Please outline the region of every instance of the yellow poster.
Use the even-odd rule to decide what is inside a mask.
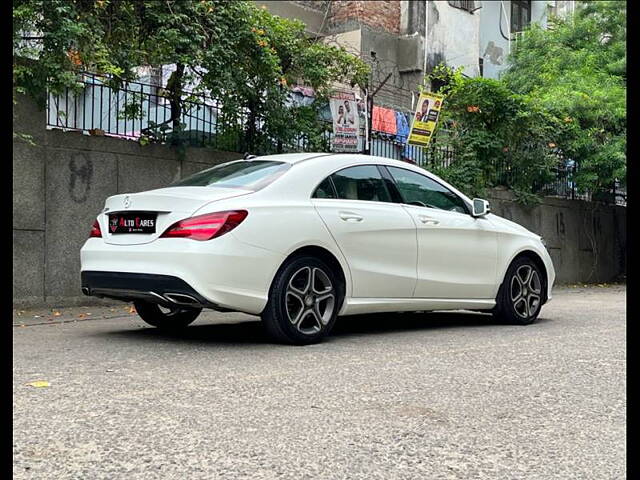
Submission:
[[[409,145],[424,146],[428,145],[435,131],[444,97],[441,95],[428,92],[424,92],[420,94],[415,114],[413,119],[408,141]]]

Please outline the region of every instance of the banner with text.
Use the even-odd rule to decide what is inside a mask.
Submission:
[[[332,116],[334,137],[332,143],[332,150],[335,152],[358,152],[359,119],[356,100],[354,93],[340,92],[335,92],[329,99],[330,108]]]
[[[444,97],[441,95],[428,92],[424,92],[420,94],[415,114],[413,119],[408,141],[409,145],[424,146],[428,145],[435,131]]]

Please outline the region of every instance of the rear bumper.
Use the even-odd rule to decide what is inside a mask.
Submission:
[[[219,306],[209,301],[201,295],[192,287],[184,281],[174,276],[121,272],[91,271],[82,271],[81,276],[82,292],[86,295],[91,296],[112,298],[125,301],[144,300],[168,306],[175,305],[220,309]]]
[[[205,307],[237,311],[253,314],[260,314],[266,305],[272,279],[284,259],[282,255],[241,242],[230,233],[207,242],[202,242],[185,239],[159,239],[150,243],[137,245],[119,245],[107,244],[100,238],[89,238],[81,250],[81,268],[82,286],[87,288],[85,294],[126,300],[143,299],[156,302],[166,301],[166,293],[175,293],[192,297]]]

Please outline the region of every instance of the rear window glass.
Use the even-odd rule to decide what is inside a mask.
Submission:
[[[238,188],[252,190],[257,190],[269,184],[285,172],[290,166],[290,164],[283,162],[254,160],[256,161],[236,161],[218,165],[175,182],[170,186],[210,186],[230,188]]]

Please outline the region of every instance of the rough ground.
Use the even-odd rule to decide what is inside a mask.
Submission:
[[[237,314],[206,314],[183,334],[171,337],[146,326],[125,306],[64,309],[57,316],[51,311],[23,311],[14,313],[14,478],[44,479],[209,479],[213,478],[372,479],[625,479],[626,447],[626,287],[559,288],[536,324],[525,327],[496,325],[489,316],[469,312],[367,316],[340,318],[334,334],[324,344],[308,347],[290,347],[271,344],[254,318]],[[50,382],[48,388],[26,385],[39,380]]]

